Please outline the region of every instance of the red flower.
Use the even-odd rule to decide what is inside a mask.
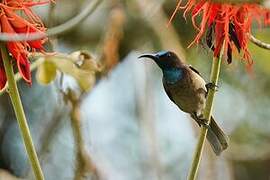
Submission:
[[[251,32],[251,26],[254,21],[261,25],[270,25],[270,14],[269,10],[256,3],[243,3],[239,4],[225,3],[221,3],[215,2],[208,0],[189,0],[185,5],[181,7],[181,0],[180,0],[172,16],[170,21],[172,20],[176,13],[179,9],[184,9],[184,17],[186,17],[186,14],[190,12],[192,16],[192,21],[193,25],[198,31],[198,33],[194,40],[190,45],[200,42],[204,36],[206,40],[206,44],[214,51],[214,56],[217,57],[219,56],[223,43],[224,43],[224,53],[226,56],[228,64],[232,62],[232,52],[236,50],[240,53],[240,51],[243,51],[243,59],[247,61],[248,65],[252,65],[253,62],[249,53],[248,48],[249,33]],[[196,23],[196,18],[201,15],[202,17],[199,26]]]
[[[1,32],[6,33],[14,33],[14,35],[21,33],[45,33],[46,29],[40,19],[36,14],[32,12],[31,7],[33,6],[45,4],[51,1],[39,1],[35,2],[34,0],[3,0],[0,4],[1,13],[0,14],[0,28]],[[48,38],[43,38],[43,39],[31,41],[11,42],[7,42],[7,48],[9,52],[12,56],[17,66],[19,72],[23,78],[27,83],[31,84],[31,77],[30,64],[28,58],[29,53],[37,50],[42,52],[43,48],[43,45]],[[3,65],[2,59],[0,57],[0,90],[3,89],[7,81],[5,71]],[[22,16],[17,15],[22,13]]]

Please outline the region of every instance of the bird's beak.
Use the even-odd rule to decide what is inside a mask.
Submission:
[[[158,58],[156,55],[150,54],[145,54],[138,57],[139,58],[149,58],[155,60],[159,59]]]

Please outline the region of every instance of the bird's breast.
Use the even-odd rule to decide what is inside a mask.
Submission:
[[[183,78],[184,74],[183,70],[179,68],[171,68],[169,69],[164,69],[163,72],[164,79],[170,84],[174,84],[175,83]]]
[[[204,109],[206,96],[206,92],[205,83],[203,79],[198,75],[198,77],[194,74],[185,74],[182,79],[181,79],[174,83],[169,83],[165,81],[167,87],[165,88],[170,91],[171,97],[172,99],[179,108],[183,111],[188,113],[192,113],[196,112],[196,113],[200,114],[203,109]]]

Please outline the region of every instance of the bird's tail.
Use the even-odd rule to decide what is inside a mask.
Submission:
[[[212,116],[211,115],[211,119],[210,128],[208,130],[207,136],[207,140],[208,140],[212,148],[216,155],[220,155],[222,151],[226,149],[228,146],[228,138],[226,134],[223,131],[218,125]]]

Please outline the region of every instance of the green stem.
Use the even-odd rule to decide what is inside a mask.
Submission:
[[[26,119],[21,101],[18,90],[14,75],[13,69],[12,62],[9,57],[6,47],[5,43],[0,43],[2,59],[7,77],[8,85],[8,92],[11,99],[12,103],[19,126],[24,143],[28,156],[30,162],[36,178],[38,180],[44,180],[44,178],[38,159],[30,133],[30,132]]]
[[[198,170],[202,155],[203,149],[205,142],[206,137],[208,129],[204,126],[202,126],[198,142],[196,148],[193,158],[192,165],[188,176],[188,180],[195,180],[197,176]],[[216,58],[213,59],[211,72],[210,81],[212,84],[217,85],[219,76],[221,63],[224,49],[224,45],[223,43],[222,49],[220,53],[219,58],[216,59]],[[207,121],[207,124],[210,124],[212,111],[213,107],[213,102],[216,90],[214,89],[216,88],[210,88],[208,94],[204,111],[204,116]]]

